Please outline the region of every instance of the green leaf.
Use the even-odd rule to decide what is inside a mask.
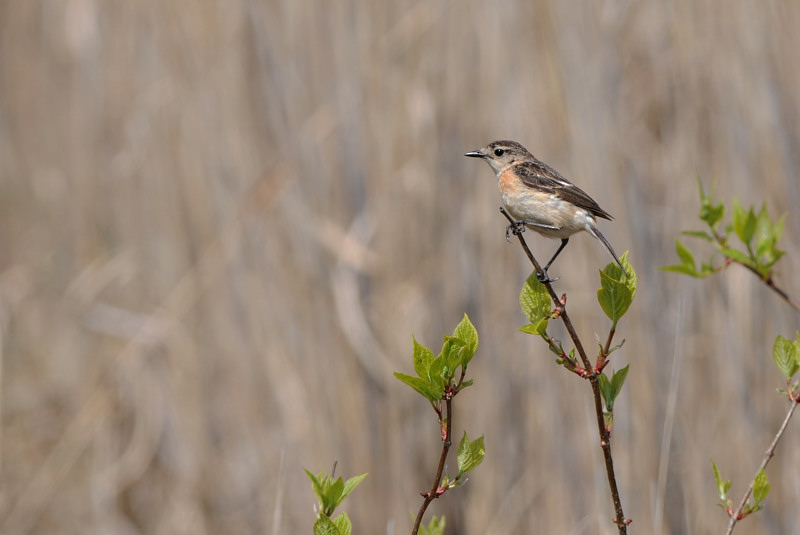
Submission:
[[[519,328],[518,330],[524,333],[535,335],[539,335],[540,333],[537,325],[528,324]],[[542,320],[545,321],[547,320]]]
[[[341,477],[339,477],[331,484],[323,498],[324,498],[323,505],[323,513],[329,516],[332,515],[337,506],[342,502],[342,495],[344,488],[344,483]]]
[[[336,525],[327,515],[321,514],[316,521],[313,527],[313,531],[314,535],[341,535]]]
[[[411,387],[424,397],[432,401],[434,401],[441,398],[441,396],[436,396],[436,390],[433,383],[421,378],[397,372],[393,373],[397,379]]]
[[[352,524],[347,514],[343,512],[335,518],[333,519],[333,523],[334,523],[340,535],[352,535]]]
[[[613,411],[613,407],[616,399],[621,391],[623,385],[629,369],[629,364],[627,366],[612,374],[612,378],[609,380],[608,376],[602,373],[598,376],[598,385],[599,385],[606,409],[609,412]]]
[[[465,342],[458,338],[445,336],[442,351],[437,359],[444,363],[443,374],[447,383],[453,378],[457,369],[461,364],[465,348]]]
[[[609,404],[613,405],[613,401],[611,397],[611,384],[609,378],[604,374],[606,373],[602,373],[597,376],[598,380],[598,385],[600,389],[606,408],[608,408]]]
[[[738,250],[730,248],[724,247],[720,247],[720,252],[730,259],[741,263],[748,266],[756,267],[755,263],[749,256],[742,252]]]
[[[612,402],[612,407],[608,407],[611,411],[613,406],[613,402],[618,396],[623,386],[629,370],[630,365],[626,365],[625,367],[613,373],[610,386],[611,386]]]
[[[682,265],[692,269],[692,270],[696,270],[696,264],[691,251],[686,247],[678,240],[676,238],[676,252],[680,260]]]
[[[703,276],[694,268],[692,268],[682,265],[670,265],[660,267],[661,270],[666,271],[675,272],[699,278]]]
[[[692,252],[679,241],[677,238],[675,242],[676,246],[676,252],[682,264],[661,267],[662,270],[676,272],[696,277],[699,276],[693,256]]]
[[[479,337],[476,329],[465,313],[464,317],[454,331],[453,337],[460,339],[465,343],[467,349],[464,353],[462,364],[465,368],[476,352],[479,344]]]
[[[753,494],[755,505],[755,507],[759,507],[768,494],[770,489],[770,485],[767,479],[767,477],[763,468],[761,468],[754,481]]]
[[[421,525],[419,531],[419,535],[443,535],[445,526],[446,525],[444,516],[439,517],[433,516],[427,526]]]
[[[520,293],[520,304],[523,311],[533,325],[538,325],[542,319],[548,319],[551,315],[551,311],[552,301],[545,285],[538,281],[535,270],[527,279]]]
[[[734,230],[741,241],[749,247],[756,225],[756,217],[752,208],[746,210],[741,206],[735,197],[733,203],[732,225]]]
[[[632,301],[633,297],[632,293],[628,285],[623,282],[614,279],[605,272],[611,268],[611,266],[607,266],[604,271],[600,271],[601,287],[597,293],[597,297],[602,309],[615,325],[628,309]],[[618,265],[615,269],[619,270]]]
[[[707,223],[712,230],[724,215],[725,208],[723,203],[713,204],[713,193],[707,196],[706,196],[702,186],[702,183],[698,176],[698,184],[701,202],[701,207],[699,215],[700,219]]]
[[[711,235],[704,231],[682,231],[681,234],[687,236],[695,237],[703,239],[707,241],[711,242],[715,239]]]
[[[426,347],[419,344],[412,335],[413,343],[413,358],[414,370],[420,378],[429,379],[430,375],[430,368],[431,364],[434,359],[434,356],[432,351]]]
[[[312,482],[312,489],[321,507],[323,502],[323,497],[324,491],[322,486],[322,482],[329,477],[321,473],[317,477],[308,470],[304,468],[304,470]]]
[[[431,363],[430,372],[430,381],[428,385],[429,399],[433,401],[441,400],[444,392],[445,383],[449,382],[445,380],[447,363],[445,358],[437,358]]]
[[[800,369],[800,345],[797,338],[795,341],[786,339],[779,335],[775,341],[773,349],[773,360],[788,382]]]
[[[767,251],[775,245],[776,241],[775,230],[767,213],[765,205],[763,205],[756,218],[755,235],[755,253],[758,258],[762,257]]]
[[[483,461],[485,454],[484,441],[484,437],[482,436],[470,442],[465,431],[458,448],[457,460],[459,472],[459,476],[474,469]]]
[[[368,474],[365,473],[360,475],[349,478],[344,484],[339,503],[345,499],[353,490],[356,486],[360,484]]]
[[[712,467],[716,484],[717,489],[720,500],[724,503],[727,501],[727,492],[731,485],[731,481],[723,481],[717,468],[714,462],[712,460]]]
[[[781,250],[776,247],[771,247],[773,248],[768,249],[761,259],[762,265],[767,268],[767,272],[784,254],[785,256],[785,251]],[[766,276],[766,272],[764,275]]]

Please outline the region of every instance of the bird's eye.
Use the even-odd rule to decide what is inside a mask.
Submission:
[[[505,152],[505,150],[503,149],[498,148],[494,150],[494,152],[495,156],[499,157],[503,155]]]

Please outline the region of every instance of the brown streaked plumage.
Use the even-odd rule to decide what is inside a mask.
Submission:
[[[561,239],[561,245],[544,268],[540,278],[548,280],[547,271],[567,243],[570,236],[580,231],[587,231],[600,241],[624,272],[628,275],[610,244],[598,229],[596,218],[612,220],[612,216],[604,210],[586,193],[549,166],[535,157],[518,142],[507,140],[500,140],[491,143],[483,149],[469,152],[465,156],[483,158],[496,173],[503,203],[508,212],[518,223],[515,229],[529,228],[547,237]]]

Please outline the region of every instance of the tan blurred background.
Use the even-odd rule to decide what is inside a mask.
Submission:
[[[456,434],[485,435],[488,456],[466,486],[433,504],[431,512],[447,515],[448,534],[613,533],[611,509],[587,386],[557,367],[541,341],[516,331],[525,322],[516,299],[530,268],[517,244],[506,244],[496,185],[488,166],[462,156],[496,138],[517,139],[589,193],[617,219],[601,228],[620,253],[628,249],[640,283],[636,301],[619,328],[627,342],[611,365],[632,367],[617,407],[614,450],[622,499],[634,533],[722,533],[727,518],[717,506],[710,466],[712,457],[740,497],[785,412],[780,375],[770,361],[773,339],[798,329],[798,315],[740,268],[703,282],[657,270],[675,261],[674,238],[682,229],[697,228],[696,175],[716,184],[719,198],[766,205],[772,214],[788,213],[778,283],[799,297],[800,205],[800,3],[782,0],[706,2],[470,1],[324,1],[0,1],[0,324],[2,335],[0,533],[155,534],[311,533],[314,499],[302,468],[370,475],[345,503],[358,534],[407,533],[439,457],[438,425],[427,403],[392,377],[392,371],[411,371],[411,335],[436,350],[466,311],[479,329],[482,345],[470,369],[476,384],[456,399]],[[577,235],[553,269],[588,347],[609,326],[595,299],[598,269],[610,260],[594,239]],[[740,533],[798,534],[800,431],[794,421],[767,472],[773,487],[764,510],[737,529]],[[528,235],[538,259],[546,260],[558,243]]]

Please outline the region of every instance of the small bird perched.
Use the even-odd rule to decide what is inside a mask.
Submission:
[[[596,218],[612,220],[612,216],[604,210],[587,194],[546,164],[539,160],[520,144],[514,141],[500,140],[491,143],[483,149],[468,152],[464,156],[483,158],[496,174],[503,204],[515,222],[506,229],[519,233],[527,227],[546,237],[561,239],[561,244],[538,277],[543,282],[550,282],[547,272],[572,235],[580,231],[586,231],[599,240],[628,277],[627,272],[608,241],[598,229]]]

